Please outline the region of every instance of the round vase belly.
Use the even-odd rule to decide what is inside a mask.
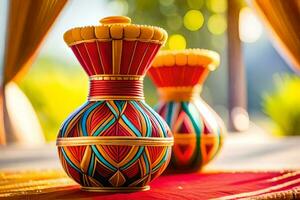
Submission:
[[[130,24],[130,18],[117,16],[101,19],[102,25],[70,29],[63,37],[72,50],[90,79],[90,87],[88,101],[76,111],[68,117],[61,127],[57,140],[58,152],[63,168],[70,177],[80,184],[83,190],[105,192],[128,192],[145,190],[149,189],[148,184],[162,173],[168,165],[171,155],[171,147],[173,143],[173,137],[167,125],[161,117],[145,103],[143,92],[143,79],[153,58],[166,39],[166,33],[162,29],[155,27],[142,26]]]
[[[69,117],[64,123],[61,128],[57,142],[60,160],[67,174],[82,186],[84,190],[113,191],[123,191],[144,190],[148,189],[148,183],[162,173],[168,164],[171,152],[170,146],[173,142],[169,131],[166,125],[154,111],[142,101],[128,101],[113,100],[109,101],[102,101],[88,102]]]
[[[200,97],[200,93],[205,79],[210,71],[217,67],[219,60],[218,54],[211,51],[200,49],[189,49],[191,50],[167,51],[162,51],[155,59],[153,63],[153,67],[149,70],[148,74],[158,88],[158,92],[160,97],[156,110],[166,121],[173,133],[174,137],[174,145],[172,151],[172,158],[168,169],[171,171],[183,172],[190,171],[198,171],[211,160],[215,157],[221,148],[226,129],[221,119]]]
[[[156,110],[167,122],[170,127],[172,127],[172,131],[174,136],[174,143],[171,161],[169,167],[170,170],[189,171],[196,171],[201,169],[206,164],[216,156],[222,146],[225,129],[222,121],[217,115],[201,98],[189,101],[177,102],[172,101],[170,102],[162,102],[158,104]]]

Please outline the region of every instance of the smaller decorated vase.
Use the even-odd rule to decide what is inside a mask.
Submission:
[[[121,16],[115,16],[102,19],[99,26],[91,26],[71,29],[64,34],[65,41],[70,47],[90,79],[90,87],[88,100],[63,123],[58,135],[57,142],[59,156],[65,172],[79,184],[83,190],[103,192],[127,192],[149,190],[148,184],[162,173],[168,165],[171,155],[171,147],[173,143],[173,138],[168,126],[160,116],[144,102],[143,79],[154,57],[165,41],[167,36],[163,29],[156,27],[131,24],[129,18]]]
[[[223,137],[226,131],[224,124],[218,115],[214,112],[212,108],[207,105],[200,96],[202,86],[209,72],[215,69],[219,63],[219,56],[216,52],[200,49],[190,49],[186,50],[171,51],[169,50],[161,51],[155,59],[148,74],[157,87],[160,98],[156,110],[166,121],[170,128],[174,136],[174,143],[171,160],[169,167],[169,171],[197,171],[214,158],[219,151],[222,145]]]

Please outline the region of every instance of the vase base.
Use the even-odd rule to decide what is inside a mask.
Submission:
[[[141,191],[146,191],[150,189],[150,186],[146,185],[148,186],[138,187],[91,187],[81,186],[81,190],[85,191],[94,192],[111,193],[127,193]]]

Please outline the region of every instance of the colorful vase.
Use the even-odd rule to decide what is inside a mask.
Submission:
[[[103,18],[98,26],[90,26],[68,30],[64,35],[64,40],[70,47],[90,79],[90,87],[88,101],[76,111],[68,117],[62,125],[58,135],[57,143],[59,156],[63,167],[67,174],[83,187],[81,188],[89,191],[118,192],[126,192],[149,189],[148,183],[160,175],[166,168],[170,160],[173,137],[167,125],[161,117],[145,103],[143,92],[143,79],[154,57],[166,39],[167,35],[163,29],[156,27],[130,24],[130,18],[119,16]]]
[[[209,72],[215,69],[219,63],[219,56],[216,52],[200,49],[188,49],[190,50],[168,51],[161,51],[154,61],[148,74],[158,88],[160,99],[156,107],[156,111],[164,118],[171,129],[174,136],[174,143],[172,156],[169,168],[172,171],[195,171],[199,170],[212,159],[213,159],[222,146],[223,136],[226,131],[224,124],[220,118],[200,97],[201,88]]]

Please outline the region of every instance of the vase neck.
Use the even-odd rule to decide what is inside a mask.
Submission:
[[[143,85],[143,76],[127,75],[97,75],[95,76],[91,76],[90,79],[89,101],[115,100],[144,100]]]
[[[199,98],[200,93],[202,89],[202,85],[197,85],[193,86],[175,87],[159,87],[158,90],[160,97],[160,99],[166,102],[172,101],[181,102],[186,101],[190,101],[194,99]]]

